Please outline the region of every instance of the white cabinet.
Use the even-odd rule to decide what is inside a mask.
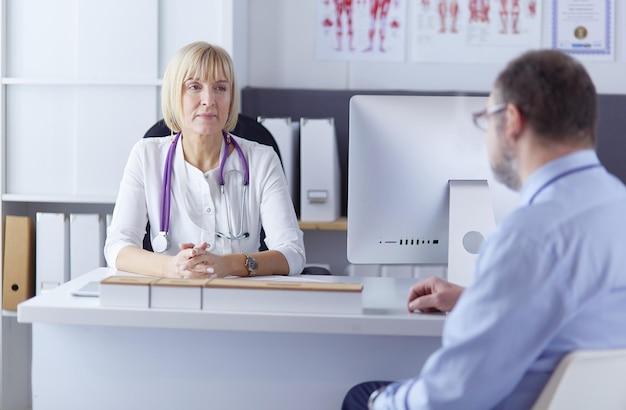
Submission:
[[[0,185],[2,222],[7,214],[35,216],[37,211],[103,213],[111,212],[124,166],[131,147],[160,117],[160,80],[169,59],[182,46],[193,41],[202,40],[221,45],[233,55],[240,86],[246,85],[247,25],[247,0],[1,0],[0,36],[1,51],[0,124]],[[18,323],[14,312],[3,311],[0,332],[1,353],[0,409],[25,409],[31,407],[30,386],[30,326]]]

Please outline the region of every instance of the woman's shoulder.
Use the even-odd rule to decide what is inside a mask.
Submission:
[[[143,138],[139,140],[135,143],[134,149],[136,150],[150,152],[156,151],[160,151],[170,146],[172,140],[170,136],[165,136],[163,137],[149,137]]]
[[[250,151],[254,155],[270,155],[275,152],[273,147],[268,145],[262,144],[256,141],[251,140],[232,134],[230,134],[236,141],[241,147],[244,150]]]
[[[169,148],[171,144],[169,135],[165,137],[153,137],[143,138],[135,142],[130,152],[129,159],[129,163],[137,163],[141,164],[152,163],[153,161],[160,162],[162,158],[166,157]]]

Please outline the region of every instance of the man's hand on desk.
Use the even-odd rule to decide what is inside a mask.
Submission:
[[[461,286],[450,283],[436,276],[431,276],[428,279],[418,282],[411,287],[408,299],[408,310],[411,312],[417,311],[426,312],[448,312],[452,310],[465,288]]]

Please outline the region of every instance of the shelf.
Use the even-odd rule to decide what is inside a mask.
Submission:
[[[61,204],[93,204],[114,205],[115,201],[115,197],[103,196],[76,196],[68,195],[60,196],[48,195],[26,194],[2,194],[2,201],[6,202],[21,203],[38,203]],[[299,221],[300,228],[304,230],[318,230],[347,231],[347,217],[340,217],[339,219],[330,222],[308,221]]]
[[[2,85],[39,85],[62,86],[160,86],[162,81],[159,79],[75,79],[71,78],[63,79],[49,78],[51,79],[39,78],[25,78],[6,77],[2,78]]]
[[[2,194],[2,201],[6,202],[21,203],[41,203],[64,204],[93,204],[114,205],[115,201],[115,197],[103,196],[73,196],[69,195],[65,196],[43,195],[31,194]],[[347,231],[347,217],[341,217],[334,221],[326,222],[299,221],[300,228],[304,230],[318,230]]]
[[[347,217],[341,217],[335,221],[329,222],[317,222],[303,221],[299,221],[299,225],[301,229],[306,230],[322,230],[347,231]]]
[[[24,194],[2,194],[2,200],[8,202],[21,202],[44,203],[55,203],[90,204],[114,204],[116,199],[114,196],[92,196],[52,195]]]

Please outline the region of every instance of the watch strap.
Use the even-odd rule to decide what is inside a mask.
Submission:
[[[256,276],[256,271],[258,266],[255,258],[249,254],[245,254],[246,259],[245,262],[245,266],[248,271],[248,277],[251,277]]]

